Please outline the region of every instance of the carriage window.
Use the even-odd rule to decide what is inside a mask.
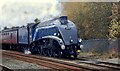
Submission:
[[[12,32],[10,37],[11,37],[12,40]]]

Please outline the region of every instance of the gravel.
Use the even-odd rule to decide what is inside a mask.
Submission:
[[[10,58],[2,57],[2,65],[5,66],[9,67],[11,69],[47,69],[49,68],[45,67],[34,64],[21,61],[12,59]],[[0,59],[1,59],[1,58],[0,57]]]
[[[102,60],[98,59],[98,61],[102,61],[111,63],[120,64],[120,62],[119,58],[111,58],[113,59],[108,59]]]

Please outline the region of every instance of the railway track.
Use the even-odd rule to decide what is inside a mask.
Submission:
[[[87,64],[92,65],[103,67],[105,67],[111,69],[120,70],[120,64],[111,63],[103,61],[94,60],[90,60],[86,58],[78,58],[78,60],[81,60],[77,62],[79,63],[83,63]]]
[[[108,71],[108,69],[111,70],[117,71],[120,70],[120,64],[111,63],[103,61],[94,60],[90,60],[86,58],[79,58],[75,60],[71,59],[73,58],[68,59],[67,57],[67,59],[61,58],[60,59],[65,61],[68,62],[66,61],[71,62],[72,60],[72,64],[73,63],[81,65],[79,64],[85,64],[91,66],[89,67],[93,66],[98,67],[101,69],[104,68],[102,69],[107,69]],[[58,59],[57,57],[56,59]]]
[[[67,59],[60,58],[63,60],[66,60],[71,61],[72,60],[74,63],[81,64],[83,63],[84,64],[93,66],[102,67],[106,69],[115,70],[120,70],[120,64],[111,63],[103,61],[94,60],[92,59],[93,60],[83,57],[85,58],[80,57],[82,58],[78,58],[75,60],[72,59],[73,58]]]
[[[26,55],[22,53],[14,52],[4,51],[2,52],[3,56],[5,56],[10,57],[15,59],[27,62],[37,64],[38,65],[47,67],[51,69],[61,69],[65,70],[63,69],[68,70],[81,70],[86,71],[87,70],[91,70],[91,69],[87,69],[80,67],[72,66],[68,64],[55,62],[56,61],[50,61],[48,58],[48,60],[45,58],[37,57],[33,55]],[[93,70],[94,69],[92,69],[92,70]]]
[[[20,60],[27,62],[33,63],[39,65],[41,65],[47,67],[51,69],[60,69],[75,70],[84,70],[84,71],[88,70],[86,71],[90,70],[88,71],[93,70],[114,70],[115,71],[120,70],[119,66],[111,65],[110,64],[108,65],[103,64],[103,63],[102,61],[100,65],[100,61],[98,65],[98,63],[86,62],[87,60],[86,58],[86,61],[83,61],[80,59],[78,59],[82,61],[79,61],[75,63],[70,62],[70,60],[54,58],[50,58],[41,56],[31,55],[26,55],[22,53],[11,51],[13,52],[7,51],[3,51],[3,56],[6,56],[11,57],[15,59]]]
[[[13,70],[5,66],[1,65],[0,66],[0,70],[3,71],[13,71]]]

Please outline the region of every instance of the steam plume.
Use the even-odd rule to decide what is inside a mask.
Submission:
[[[16,26],[20,26],[25,25],[30,22],[34,22],[34,19],[37,18],[41,20],[42,21],[44,21],[51,18],[58,16],[60,16],[62,13],[63,8],[61,2],[60,4],[59,0],[2,0],[0,3],[0,28],[7,26],[8,27]]]

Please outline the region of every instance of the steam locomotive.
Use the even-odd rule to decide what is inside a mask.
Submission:
[[[28,50],[33,54],[38,54],[53,57],[59,56],[57,57],[63,57],[67,56],[70,57],[77,58],[77,57],[81,50],[82,46],[82,40],[78,38],[77,33],[76,27],[74,23],[69,20],[68,20],[67,16],[60,16],[62,17],[52,19],[52,20],[47,21],[43,22],[40,23],[38,19],[35,20],[35,23],[30,23],[26,26],[14,28],[9,29],[5,29],[1,31],[0,32],[0,36],[2,36],[2,38],[0,38],[0,44],[2,44],[2,48],[5,49],[10,49],[20,51],[24,51]]]

